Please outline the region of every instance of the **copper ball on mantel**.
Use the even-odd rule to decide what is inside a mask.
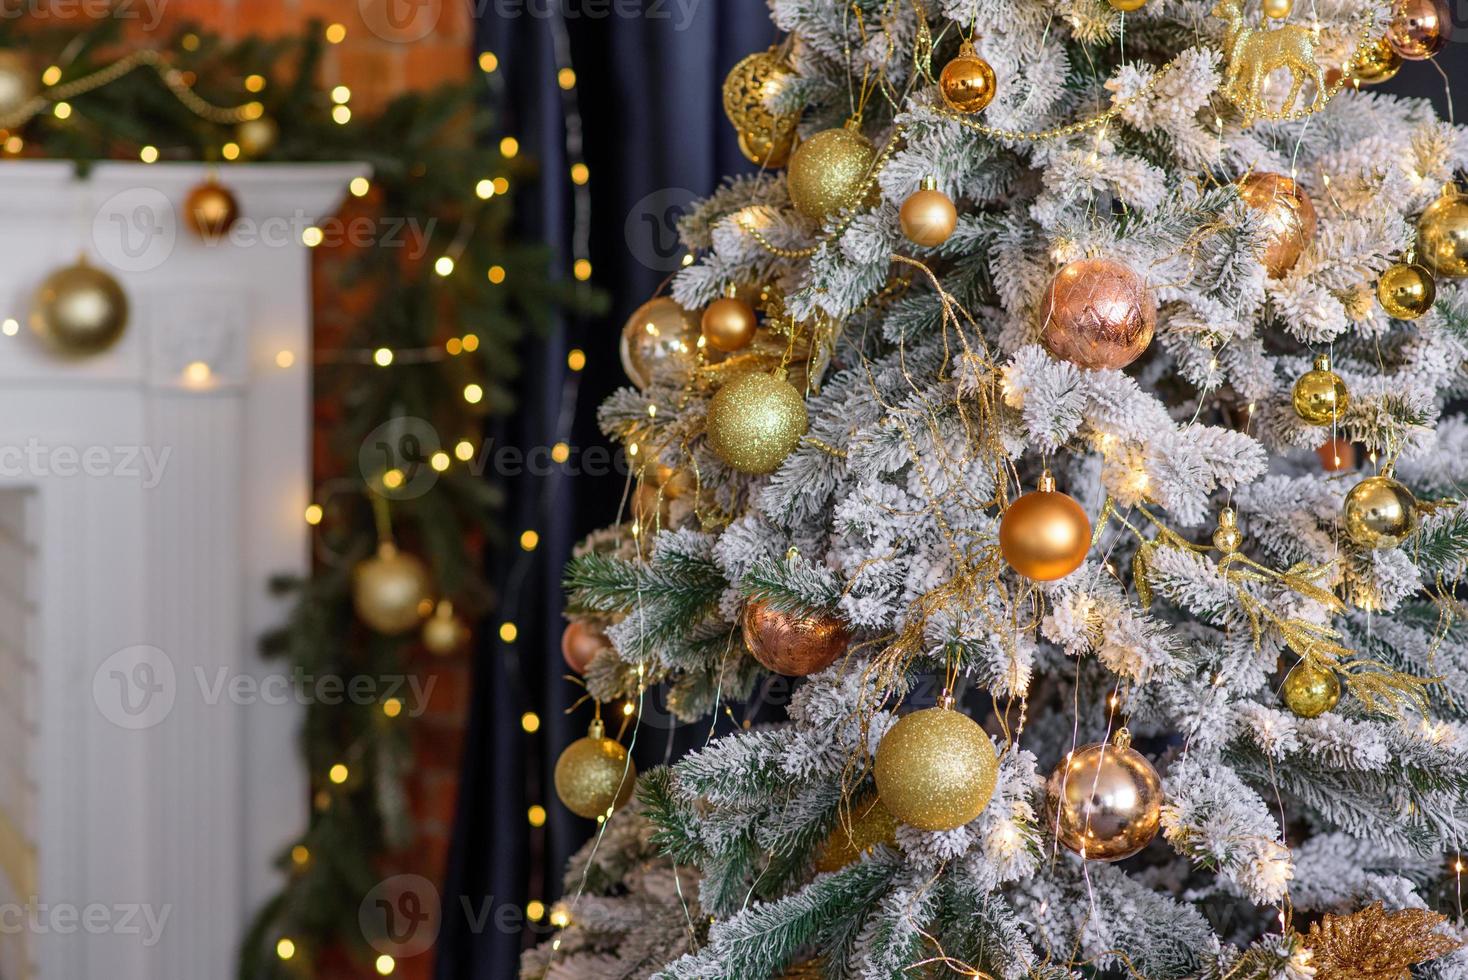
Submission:
[[[1238,181],[1238,191],[1242,200],[1259,215],[1266,237],[1265,251],[1261,259],[1271,278],[1280,278],[1292,269],[1313,239],[1317,224],[1316,212],[1310,199],[1294,179],[1280,174],[1259,171],[1251,173]]]
[[[577,674],[583,674],[597,655],[611,646],[599,627],[582,620],[573,620],[565,627],[561,641],[563,657],[568,667]]]
[[[240,211],[238,203],[233,193],[216,181],[210,180],[195,187],[189,194],[185,202],[184,215],[187,226],[196,236],[207,242],[216,242],[226,234],[238,219]]]
[[[1386,34],[1387,41],[1395,52],[1406,60],[1426,60],[1440,52],[1451,36],[1452,26],[1451,9],[1443,0],[1403,0]]]
[[[1093,258],[1069,262],[1054,276],[1042,300],[1041,344],[1053,355],[1087,369],[1121,369],[1133,362],[1148,348],[1156,328],[1157,302],[1140,275],[1124,264],[1107,259]]]
[[[758,662],[772,672],[788,676],[806,676],[826,668],[845,652],[851,639],[851,631],[839,617],[824,613],[801,614],[779,610],[766,601],[753,599],[746,604],[742,619],[742,631],[745,644]]]

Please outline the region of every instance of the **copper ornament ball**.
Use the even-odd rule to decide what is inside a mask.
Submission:
[[[1315,357],[1313,369],[1300,377],[1292,389],[1292,403],[1296,413],[1307,424],[1317,426],[1331,425],[1339,421],[1349,405],[1349,396],[1345,383],[1331,368],[1329,357],[1325,355]]]
[[[580,620],[572,620],[564,629],[561,644],[563,657],[568,667],[577,674],[583,674],[595,657],[610,646],[603,632],[593,624]]]
[[[939,246],[949,238],[956,228],[958,215],[956,207],[951,199],[933,186],[931,181],[925,181],[924,186],[906,198],[900,208],[899,219],[903,233],[914,244],[929,248]]]
[[[883,805],[898,821],[921,830],[946,831],[965,825],[979,816],[990,800],[997,780],[998,761],[993,745],[985,731],[967,715],[948,707],[935,707],[906,714],[883,736],[876,752],[874,772],[878,795]]]
[[[1265,233],[1266,242],[1262,261],[1271,278],[1280,278],[1293,268],[1316,234],[1317,218],[1312,202],[1294,179],[1276,173],[1254,172],[1240,179],[1238,183],[1239,194],[1242,200],[1259,215],[1259,222]]]
[[[626,321],[622,333],[619,351],[623,368],[629,379],[640,389],[644,389],[655,379],[678,383],[690,376],[696,364],[700,326],[695,316],[669,297],[659,297],[642,304]]]
[[[1339,701],[1341,694],[1341,684],[1333,671],[1313,666],[1303,659],[1295,665],[1286,676],[1281,686],[1281,697],[1293,713],[1302,718],[1315,718],[1334,708]]]
[[[1452,29],[1451,11],[1447,4],[1438,0],[1403,0],[1385,36],[1395,53],[1408,60],[1426,60],[1440,52],[1450,38]]]
[[[1363,50],[1359,52],[1349,66],[1352,77],[1365,84],[1379,84],[1390,80],[1399,72],[1403,62],[1401,55],[1397,53],[1387,36],[1382,36],[1367,44]]]
[[[736,297],[727,296],[716,300],[705,309],[701,319],[701,333],[708,345],[719,351],[732,352],[746,348],[754,339],[758,324],[755,312],[748,302]]]
[[[129,320],[129,304],[126,294],[116,279],[105,271],[83,261],[52,273],[42,284],[35,295],[30,320],[32,331],[55,352],[71,358],[97,354],[113,346],[123,335]]]
[[[1376,475],[1359,482],[1347,495],[1343,510],[1344,528],[1349,539],[1359,547],[1371,549],[1382,549],[1396,547],[1416,528],[1418,519],[1416,498],[1405,485],[1387,475]]]
[[[1060,843],[1088,860],[1120,861],[1141,851],[1159,832],[1163,793],[1160,778],[1152,765],[1122,738],[1118,744],[1094,743],[1077,749],[1053,772],[1047,784],[1047,825],[1054,830]]]
[[[1157,302],[1141,277],[1124,264],[1106,259],[1084,259],[1068,263],[1054,276],[1042,300],[1040,341],[1052,355],[1087,369],[1121,369],[1136,360],[1149,346],[1156,326]]]
[[[1419,264],[1397,263],[1383,271],[1377,282],[1377,295],[1379,303],[1388,315],[1399,320],[1412,320],[1420,317],[1431,309],[1436,299],[1435,281],[1430,270]]]
[[[742,619],[742,633],[745,644],[756,660],[768,670],[787,676],[806,676],[824,669],[834,662],[847,650],[851,637],[850,630],[839,617],[823,613],[804,614],[781,611],[762,600],[750,600],[745,607]]]
[[[1436,276],[1456,278],[1468,277],[1468,200],[1464,199],[1453,184],[1444,187],[1440,196],[1423,211],[1418,223],[1417,247],[1421,258]]]
[[[853,122],[842,128],[822,131],[801,143],[792,154],[787,171],[787,184],[792,203],[801,214],[820,223],[844,210],[868,203],[874,196],[866,187],[878,154],[876,149]]]
[[[964,41],[957,56],[946,64],[940,73],[939,90],[943,100],[949,108],[957,112],[968,114],[980,112],[992,102],[997,89],[996,77],[991,65],[978,55],[971,42]]]
[[[387,635],[400,635],[418,627],[423,617],[423,603],[430,598],[431,587],[428,571],[422,562],[414,556],[402,553],[391,543],[380,544],[376,555],[357,564],[353,570],[352,591],[354,607],[360,619],[375,631]]]
[[[1091,543],[1091,527],[1088,517],[1080,504],[1067,494],[1055,491],[1053,481],[1042,481],[1041,489],[1025,494],[1010,503],[1001,520],[999,534],[1001,553],[1008,564],[1021,575],[1036,581],[1054,581],[1069,575],[1083,563]]]
[[[1318,447],[1316,451],[1321,463],[1322,469],[1327,472],[1337,472],[1354,468],[1356,464],[1356,450],[1354,446],[1349,440],[1341,438],[1333,438]]]
[[[636,769],[624,747],[614,739],[606,737],[601,721],[593,721],[586,736],[570,744],[559,757],[554,772],[554,781],[558,797],[567,808],[578,815],[588,819],[606,816],[612,810],[625,804],[631,797],[635,787]]]
[[[215,181],[208,181],[194,188],[185,201],[184,214],[186,225],[196,236],[208,242],[217,241],[227,233],[239,217],[239,205],[233,194],[225,187]]]

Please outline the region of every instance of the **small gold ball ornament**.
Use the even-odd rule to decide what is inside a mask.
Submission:
[[[832,872],[848,866],[880,845],[894,845],[897,821],[876,795],[870,795],[856,803],[829,834],[817,855],[814,864],[816,872]]]
[[[794,144],[799,114],[793,113],[777,116],[767,108],[766,101],[787,84],[794,73],[774,48],[747,56],[737,63],[726,77],[723,88],[723,103],[726,114],[737,133],[741,151],[751,162],[764,167],[781,167],[787,162]]]
[[[560,755],[554,770],[554,781],[558,797],[567,808],[581,817],[592,819],[609,815],[610,811],[625,804],[632,796],[637,775],[635,766],[624,747],[616,740],[606,737],[604,725],[599,718],[590,723],[587,736],[572,743]]]
[[[1296,715],[1303,718],[1315,718],[1331,710],[1339,701],[1341,694],[1341,684],[1333,671],[1313,666],[1307,661],[1301,660],[1287,674],[1281,686],[1281,696],[1287,706]]]
[[[449,656],[460,650],[469,639],[469,630],[455,615],[452,601],[442,600],[437,604],[433,615],[424,621],[420,636],[425,647],[430,653],[440,656]]]
[[[1087,860],[1120,861],[1141,851],[1154,839],[1159,830],[1163,795],[1161,781],[1154,767],[1141,754],[1130,748],[1130,735],[1124,727],[1116,732],[1111,744],[1094,743],[1075,750],[1052,774],[1047,784],[1048,825],[1055,829],[1059,843]]]
[[[916,245],[932,248],[942,244],[951,236],[957,225],[957,209],[949,197],[937,189],[936,179],[930,176],[924,179],[921,189],[908,196],[901,206],[899,214],[901,228],[905,236]]]
[[[1371,549],[1385,549],[1397,546],[1417,527],[1417,501],[1409,489],[1390,475],[1388,469],[1380,475],[1369,477],[1357,484],[1347,495],[1344,505],[1344,524],[1347,537],[1359,547]]]
[[[0,114],[8,114],[20,108],[32,99],[37,93],[38,72],[33,69],[28,61],[18,50],[0,51]]]
[[[42,284],[35,295],[30,320],[32,330],[55,352],[70,357],[93,355],[106,350],[120,339],[127,326],[129,315],[129,302],[121,286],[113,276],[83,260],[74,265],[54,272]]]
[[[1404,61],[1401,56],[1393,47],[1385,35],[1364,46],[1348,65],[1353,78],[1364,84],[1379,84],[1391,80],[1399,71]]]
[[[1330,425],[1339,421],[1349,405],[1349,394],[1343,379],[1331,370],[1331,363],[1328,355],[1320,354],[1315,357],[1312,370],[1301,376],[1293,387],[1292,396],[1293,407],[1298,417],[1309,425],[1320,426]]]
[[[228,232],[239,216],[239,205],[234,195],[217,181],[210,180],[193,188],[185,201],[184,214],[186,225],[196,236],[207,242],[216,242]]]
[[[1455,184],[1445,184],[1440,197],[1426,208],[1419,220],[1417,244],[1420,257],[1436,276],[1454,278],[1468,277],[1468,199],[1463,198]]]
[[[940,71],[939,90],[944,103],[953,111],[968,114],[980,112],[992,102],[997,90],[996,76],[991,65],[979,55],[971,41],[965,40],[960,46],[959,53]]]
[[[1413,320],[1419,318],[1431,309],[1436,299],[1435,281],[1430,270],[1418,263],[1397,263],[1383,271],[1377,282],[1377,297],[1384,311],[1391,317],[1401,320]]]
[[[669,297],[658,297],[643,304],[627,319],[622,332],[619,352],[623,368],[629,379],[640,389],[645,389],[654,379],[678,383],[690,376],[697,362],[700,327],[696,317]]]
[[[945,697],[943,705],[906,714],[884,735],[877,749],[874,770],[879,799],[896,820],[924,831],[946,831],[965,825],[981,814],[992,794],[997,780],[998,760],[989,736],[970,717],[952,708],[952,699]]]
[[[606,649],[610,649],[610,644],[601,629],[592,623],[580,620],[572,620],[563,631],[561,646],[563,657],[568,667],[577,674],[583,674],[596,656]]]
[[[353,603],[359,618],[375,631],[387,635],[400,635],[417,627],[421,621],[425,604],[431,601],[429,576],[426,567],[416,557],[399,552],[394,544],[386,542],[380,545],[375,556],[362,561],[353,569],[352,584]]]
[[[705,309],[701,319],[701,333],[708,345],[719,351],[731,352],[743,349],[753,341],[758,325],[755,312],[748,302],[738,298],[736,287],[731,284],[725,296],[716,300]]]
[[[1401,0],[1393,20],[1387,31],[1386,39],[1396,53],[1406,60],[1426,60],[1440,52],[1450,38],[1452,27],[1451,10],[1444,0]]]
[[[235,140],[241,149],[243,155],[248,159],[254,159],[268,154],[274,147],[279,137],[279,126],[274,120],[267,116],[260,117],[239,123],[235,132]]]
[[[865,189],[878,153],[872,144],[860,131],[858,120],[852,119],[842,128],[822,131],[804,141],[794,152],[789,162],[787,182],[792,203],[800,213],[821,223],[843,210],[863,205],[871,196]]]
[[[1009,504],[1000,521],[999,542],[1004,560],[1022,576],[1038,581],[1053,581],[1067,576],[1082,564],[1090,547],[1091,527],[1088,517],[1078,502],[1066,494],[1056,491],[1054,478],[1047,470],[1040,479],[1037,490],[1023,495]]]
[[[1242,531],[1238,528],[1236,514],[1232,507],[1224,507],[1220,513],[1217,527],[1212,536],[1212,540],[1214,547],[1224,554],[1231,554],[1237,552],[1242,544],[1243,538]]]
[[[807,676],[826,668],[845,652],[851,639],[850,630],[840,618],[824,613],[801,614],[783,611],[762,600],[753,599],[746,604],[742,617],[742,631],[744,642],[756,660],[770,671],[787,676]]]
[[[785,378],[783,370],[772,375],[756,372],[739,375],[724,383],[710,402],[705,423],[708,445],[730,467],[742,473],[761,475],[773,472],[798,445],[808,428],[808,416],[803,397]]]
[[[1238,181],[1238,191],[1242,200],[1259,215],[1266,239],[1262,260],[1271,278],[1280,278],[1293,268],[1314,237],[1317,223],[1316,212],[1310,199],[1292,178],[1269,172],[1253,172]]]
[[[1138,274],[1122,263],[1104,259],[1085,259],[1070,262],[1059,270],[1046,290],[1041,307],[1041,343],[1052,355],[1087,369],[1122,369],[1134,361],[1148,348],[1155,330],[1157,311],[1156,299]]]
[[[1267,18],[1281,20],[1289,17],[1293,8],[1293,0],[1263,0],[1261,7],[1262,11]]]
[[[1144,6],[1146,0],[1108,0],[1109,5],[1114,9],[1121,12],[1134,12]]]

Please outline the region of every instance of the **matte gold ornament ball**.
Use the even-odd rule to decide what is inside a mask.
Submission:
[[[947,106],[954,111],[969,114],[980,112],[992,102],[997,90],[996,76],[991,65],[977,54],[972,42],[966,40],[961,45],[958,54],[946,64],[940,74],[939,87],[940,95]]]
[[[1349,396],[1344,380],[1331,370],[1331,362],[1327,355],[1321,354],[1314,359],[1313,369],[1300,377],[1293,387],[1292,401],[1295,412],[1307,424],[1318,426],[1329,425],[1339,421],[1349,404]]]
[[[466,625],[455,615],[453,605],[449,600],[441,600],[435,607],[434,614],[424,621],[420,635],[425,648],[430,652],[438,656],[449,656],[460,650],[469,639],[469,631]]]
[[[1143,850],[1158,834],[1163,796],[1160,778],[1148,760],[1130,747],[1129,737],[1123,728],[1110,743],[1094,743],[1075,750],[1052,774],[1047,784],[1048,823],[1063,846],[1087,859],[1111,862],[1125,859]]]
[[[1356,56],[1350,66],[1352,77],[1364,84],[1379,84],[1390,80],[1399,72],[1403,62],[1401,55],[1394,49],[1388,37],[1384,35],[1366,45]]]
[[[619,352],[624,371],[638,389],[644,389],[655,379],[678,383],[690,376],[697,362],[697,347],[701,329],[697,318],[669,297],[658,297],[643,304],[627,319],[622,332]]]
[[[1314,237],[1317,224],[1316,212],[1310,199],[1293,178],[1270,172],[1254,172],[1240,179],[1238,183],[1240,198],[1257,213],[1266,236],[1266,243],[1262,260],[1271,278],[1280,278],[1293,268]]]
[[[815,871],[820,872],[832,872],[848,866],[878,846],[894,844],[897,821],[876,795],[870,795],[857,802],[830,833],[815,858]]]
[[[1386,34],[1387,41],[1396,53],[1406,60],[1426,60],[1440,52],[1450,38],[1452,26],[1451,11],[1447,3],[1436,0],[1403,0]]]
[[[716,300],[705,309],[701,319],[701,333],[708,345],[719,351],[732,352],[745,348],[754,340],[758,325],[755,312],[749,303],[733,295],[732,294]]]
[[[1418,518],[1416,498],[1405,485],[1385,473],[1362,480],[1347,495],[1344,505],[1344,523],[1347,537],[1361,548],[1382,549],[1398,546],[1416,527]]]
[[[1062,267],[1052,280],[1042,300],[1041,344],[1053,355],[1087,369],[1121,369],[1134,361],[1148,348],[1156,328],[1157,302],[1141,277],[1123,263],[1095,258],[1073,261]]]
[[[1333,671],[1313,666],[1302,660],[1295,665],[1286,676],[1281,686],[1281,696],[1287,706],[1296,715],[1303,718],[1315,718],[1329,711],[1337,705],[1341,695],[1341,684]]]
[[[217,241],[227,233],[239,217],[239,205],[233,194],[221,184],[211,180],[197,186],[189,194],[185,202],[184,215],[187,227],[200,239],[210,242]]]
[[[925,179],[921,188],[906,198],[899,211],[900,225],[905,236],[915,244],[925,247],[935,247],[942,244],[951,236],[957,225],[957,210],[953,202],[948,196],[937,189],[935,180],[931,177]]]
[[[753,599],[746,604],[742,618],[742,631],[745,644],[758,662],[772,672],[788,676],[806,676],[826,668],[845,652],[851,639],[850,629],[839,617],[820,612],[805,614],[782,611],[761,600]]]
[[[1091,526],[1085,511],[1075,499],[1055,489],[1055,482],[1048,472],[1041,479],[1037,490],[1026,494],[1011,502],[1001,518],[999,533],[1000,548],[1005,561],[1022,576],[1038,581],[1054,581],[1069,575],[1083,563],[1091,543]]]
[[[821,223],[843,210],[861,205],[871,196],[864,192],[877,155],[872,143],[862,135],[854,119],[841,128],[822,131],[801,143],[789,160],[787,183],[792,203],[800,213]]]
[[[878,747],[874,767],[877,790],[882,804],[899,821],[922,830],[940,831],[958,828],[978,817],[988,803],[996,784],[998,761],[991,741],[981,727],[966,715],[949,707],[937,707],[906,714],[884,735]]]
[[[802,395],[782,376],[753,372],[727,380],[710,401],[705,424],[707,440],[713,451],[730,467],[742,473],[761,475],[773,472],[798,445],[808,428],[808,414]]]
[[[610,646],[602,630],[593,624],[579,620],[572,620],[565,628],[561,641],[562,656],[568,667],[577,674],[583,674],[595,657]]]
[[[1284,19],[1289,17],[1293,8],[1293,0],[1262,0],[1261,9],[1265,16],[1274,19]]]
[[[624,747],[616,740],[606,737],[603,722],[595,719],[588,728],[588,735],[570,744],[559,757],[554,772],[554,781],[558,797],[568,809],[580,816],[591,819],[608,815],[609,811],[625,804],[632,796],[636,779],[636,769]]]
[[[375,631],[387,635],[400,635],[418,627],[423,617],[425,605],[431,601],[431,587],[427,569],[417,557],[402,553],[392,543],[382,543],[375,556],[362,561],[353,569],[352,592],[354,606],[359,618]]]
[[[1417,244],[1420,257],[1436,276],[1454,278],[1468,277],[1468,203],[1453,184],[1446,184],[1439,198],[1426,208],[1419,220]]]
[[[1435,281],[1430,270],[1419,264],[1398,263],[1385,270],[1377,281],[1377,297],[1383,309],[1389,316],[1401,320],[1411,320],[1419,318],[1431,309],[1436,299]]]
[[[35,295],[30,320],[32,331],[55,352],[72,358],[100,353],[115,344],[125,332],[129,316],[129,303],[123,288],[112,275],[83,261],[54,272],[43,282]]]

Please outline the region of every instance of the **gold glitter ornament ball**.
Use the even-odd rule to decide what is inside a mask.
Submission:
[[[1036,581],[1054,581],[1069,575],[1083,563],[1091,544],[1091,526],[1085,511],[1075,499],[1055,489],[1055,482],[1048,472],[1042,476],[1037,490],[1023,495],[1009,504],[1001,519],[999,533],[1000,552],[1007,563],[1019,574]]]
[[[126,328],[129,315],[129,300],[118,281],[106,272],[83,261],[57,271],[46,279],[36,293],[30,319],[32,331],[55,352],[70,357],[79,357],[103,352],[119,340]]]
[[[900,225],[905,236],[915,244],[926,247],[936,247],[946,241],[957,227],[957,211],[952,199],[937,189],[935,178],[924,178],[922,187],[904,200],[899,213]]]
[[[1163,796],[1160,777],[1144,756],[1130,748],[1129,737],[1124,729],[1118,732],[1112,744],[1094,743],[1075,750],[1052,774],[1047,785],[1048,824],[1055,832],[1060,843],[1083,858],[1110,862],[1124,859],[1141,851],[1158,834]]]
[[[1410,489],[1386,473],[1362,480],[1347,495],[1344,505],[1343,523],[1348,538],[1359,547],[1373,549],[1385,549],[1397,546],[1417,527],[1417,502]]]
[[[659,297],[644,303],[627,320],[622,332],[619,352],[623,368],[629,379],[641,390],[655,379],[678,382],[687,378],[696,365],[700,325],[698,319],[669,297]]]
[[[1341,684],[1333,671],[1312,666],[1307,662],[1302,660],[1287,674],[1281,686],[1281,696],[1287,706],[1296,715],[1303,718],[1315,718],[1329,711],[1337,705],[1341,695]]]
[[[1444,0],[1403,0],[1385,36],[1389,44],[1403,58],[1409,60],[1426,60],[1440,52],[1449,39],[1452,27],[1451,10]]]
[[[1157,302],[1141,277],[1124,264],[1105,259],[1085,259],[1067,263],[1053,278],[1042,300],[1040,341],[1052,355],[1087,369],[1121,369],[1136,360],[1149,346],[1156,326]]]
[[[1468,203],[1453,184],[1444,185],[1441,196],[1425,209],[1418,223],[1418,251],[1423,261],[1437,276],[1453,278],[1468,277]]]
[[[947,63],[940,74],[939,83],[940,95],[947,106],[954,111],[967,114],[980,112],[992,102],[997,89],[996,77],[991,65],[977,54],[972,42],[964,40],[956,57]]]
[[[1419,264],[1398,263],[1385,270],[1377,281],[1377,297],[1383,309],[1389,316],[1401,320],[1415,320],[1431,309],[1436,299],[1435,281],[1430,270]]]
[[[362,621],[377,632],[387,635],[400,635],[418,627],[424,614],[423,607],[431,599],[429,574],[423,563],[414,556],[401,553],[392,543],[381,544],[375,556],[364,560],[354,567],[352,579],[352,593],[355,610]]]
[[[189,194],[185,202],[184,215],[187,227],[198,237],[207,242],[216,242],[226,234],[238,219],[240,211],[236,198],[228,189],[216,181],[210,180],[195,187]]]
[[[823,131],[802,142],[792,155],[788,166],[787,183],[792,203],[800,213],[821,223],[841,211],[864,203],[870,195],[862,193],[877,157],[876,149],[851,120],[844,128]]]
[[[752,372],[732,378],[721,387],[710,402],[705,425],[709,445],[725,464],[740,472],[761,475],[773,472],[796,447],[807,431],[808,416],[804,398],[783,376]]]
[[[876,795],[871,795],[856,803],[831,832],[822,846],[815,860],[815,871],[828,872],[839,870],[851,864],[881,844],[892,846],[895,842],[896,820]]]
[[[742,619],[742,634],[746,645],[756,660],[772,672],[788,676],[806,676],[826,668],[846,651],[851,637],[850,630],[839,617],[820,612],[805,614],[783,611],[762,600],[753,599],[746,604]]]
[[[554,781],[558,797],[565,806],[577,815],[590,819],[608,815],[609,811],[621,806],[631,798],[635,785],[636,769],[624,747],[616,740],[606,737],[603,722],[595,719],[589,727],[587,736],[570,744],[559,757],[554,772]]]
[[[1401,56],[1392,46],[1387,36],[1383,36],[1366,46],[1364,50],[1358,53],[1350,67],[1352,77],[1364,84],[1379,84],[1388,81],[1396,75],[1402,66],[1403,60]]]
[[[966,715],[949,707],[936,707],[911,713],[901,718],[880,741],[875,760],[875,780],[880,801],[898,821],[922,830],[939,831],[954,829],[976,819],[988,803],[996,783],[998,762],[992,743],[981,727]]]
[[[1349,404],[1349,396],[1344,380],[1331,370],[1331,362],[1327,355],[1321,354],[1314,359],[1313,368],[1298,379],[1292,391],[1292,401],[1295,412],[1307,424],[1317,426],[1330,425],[1339,421]]]
[[[1293,268],[1314,237],[1317,224],[1316,212],[1310,199],[1292,178],[1270,172],[1254,172],[1238,181],[1239,196],[1259,217],[1267,240],[1262,260],[1271,278],[1280,278]]]

